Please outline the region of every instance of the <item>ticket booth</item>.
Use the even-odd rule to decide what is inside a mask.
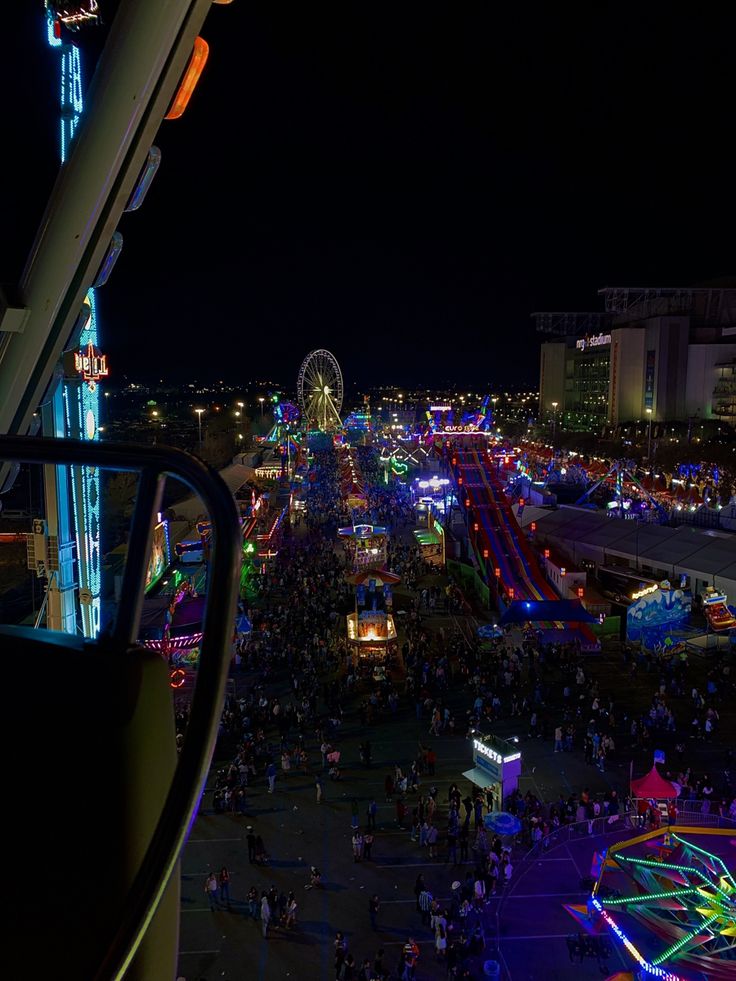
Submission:
[[[473,736],[473,767],[461,775],[483,791],[492,790],[493,810],[504,810],[504,800],[517,789],[519,777],[521,773],[521,754],[516,744],[493,735],[484,735],[478,732]]]

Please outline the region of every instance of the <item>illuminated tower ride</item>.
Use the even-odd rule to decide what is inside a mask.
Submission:
[[[73,535],[76,546],[78,597],[83,635],[94,638],[100,631],[100,500],[98,471],[92,467],[67,468],[47,468],[45,479],[47,494],[47,514],[54,507],[60,551],[71,542],[64,543],[63,527],[68,521],[70,488],[74,524]],[[88,440],[99,440],[99,379],[107,375],[106,359],[97,350],[98,334],[94,289],[90,289],[86,296],[78,340],[74,338],[76,349],[64,358],[64,381],[59,381],[43,418],[44,434]],[[63,165],[83,109],[83,95],[80,50],[78,46],[62,38],[63,18],[46,1],[47,43],[60,54],[60,158]],[[58,587],[61,594],[61,622],[48,624],[72,633],[77,633],[75,585],[72,564],[69,556],[63,566],[60,562]],[[92,12],[85,15],[78,7],[68,28],[75,29],[85,22],[96,22],[96,4],[89,4]],[[100,275],[111,268],[110,252]],[[120,238],[116,243],[115,258],[122,244]]]

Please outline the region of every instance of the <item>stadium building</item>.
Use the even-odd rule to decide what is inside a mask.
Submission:
[[[540,419],[554,418],[567,428],[592,431],[604,425],[640,420],[665,421],[691,418],[718,419],[736,426],[736,288],[606,288],[599,291],[604,300],[604,311],[591,313],[534,313],[538,331],[548,337],[542,343],[540,361]]]

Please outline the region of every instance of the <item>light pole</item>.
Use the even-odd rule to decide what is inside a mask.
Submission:
[[[197,415],[198,421],[198,437],[199,447],[200,453],[202,448],[202,435],[201,420],[204,409],[200,408],[197,408],[194,410]]]
[[[652,412],[652,408],[646,408],[646,412],[648,416],[648,445],[647,460],[650,461],[651,459],[651,434]]]
[[[556,413],[559,403],[555,401],[551,403],[553,410],[552,438],[553,450],[554,450],[555,437],[556,431]]]
[[[258,400],[260,404],[261,417],[263,420],[265,398],[263,397],[259,397]]]

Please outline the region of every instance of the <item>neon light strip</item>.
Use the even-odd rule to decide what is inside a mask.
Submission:
[[[648,904],[651,900],[663,898],[673,898],[681,896],[697,894],[699,888],[693,887],[694,888],[670,890],[657,893],[648,893],[632,897],[607,898],[600,900],[604,906],[621,906],[627,904]]]
[[[597,899],[592,898],[591,903],[600,913],[606,923],[621,941],[643,970],[665,981],[686,981],[679,975],[675,974],[647,961],[628,937]]]
[[[91,605],[81,606],[84,636],[96,638],[100,629],[101,602],[100,509],[100,494],[97,468],[86,467],[70,468],[80,590],[87,589],[92,597]],[[55,34],[54,19],[51,11],[46,9],[47,39],[49,46],[60,51],[60,154],[62,165],[66,160],[69,148],[83,110],[83,92],[80,50],[75,45],[63,42]],[[63,400],[65,415],[64,427],[67,435],[87,441],[99,441],[99,389],[80,382],[71,386],[63,384]],[[94,290],[89,290],[87,297],[92,315],[78,340],[79,346],[97,345],[98,338]]]
[[[720,866],[724,872],[724,877],[736,888],[736,883],[730,871],[721,858],[680,837],[676,833],[672,832],[672,836],[684,846],[705,855]]]
[[[680,865],[649,860],[637,857],[620,855],[618,858],[631,863],[656,868],[662,868],[674,870],[682,872],[688,875],[696,875],[704,882],[707,888],[712,888],[718,892],[728,900],[731,901],[729,893],[721,888],[709,879],[706,875],[696,868]]]
[[[697,937],[702,931],[707,929],[711,924],[720,917],[721,913],[714,913],[701,924],[687,934],[682,937],[654,959],[651,964],[658,965],[680,950]]]
[[[193,634],[170,638],[169,640],[158,639],[150,640],[145,640],[141,642],[142,646],[151,649],[159,651],[165,650],[174,651],[181,649],[189,649],[200,644],[202,640],[203,634],[199,632]]]

